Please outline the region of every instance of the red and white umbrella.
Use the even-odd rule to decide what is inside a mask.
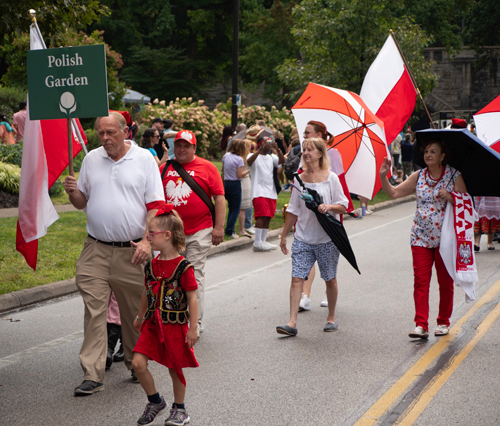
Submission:
[[[384,158],[390,156],[386,142],[382,121],[373,114],[358,95],[351,92],[310,83],[292,110],[302,143],[302,134],[308,122],[312,120],[321,122],[326,125],[327,129],[336,138],[333,147],[339,151],[342,157],[346,181],[350,192],[372,199],[381,188],[379,170]]]
[[[496,151],[500,153],[500,96],[499,96],[473,116],[476,127],[476,133],[478,138],[487,145]]]

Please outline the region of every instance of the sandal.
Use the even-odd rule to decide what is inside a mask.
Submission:
[[[492,245],[488,245],[487,248],[489,250],[495,250],[495,247]]]
[[[449,327],[445,325],[441,324],[437,326],[434,332],[434,335],[437,336],[441,336],[448,335],[449,333]]]
[[[249,233],[245,232],[241,233],[239,233],[240,236],[245,237],[251,238],[251,235]]]

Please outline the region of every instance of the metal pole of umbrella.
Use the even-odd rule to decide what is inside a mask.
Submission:
[[[434,123],[423,98],[414,78],[410,68],[401,49],[399,45],[392,29],[390,29],[390,34],[394,41],[402,59],[411,79],[413,85],[423,105],[431,124],[433,129],[435,129],[435,127]]]

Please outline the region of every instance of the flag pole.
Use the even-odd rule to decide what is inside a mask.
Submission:
[[[411,79],[413,85],[423,105],[431,124],[432,128],[435,129],[435,126],[433,122],[432,118],[423,98],[414,78],[408,63],[407,62],[403,53],[399,45],[392,29],[390,29],[390,34],[397,48],[406,68]]]
[[[69,169],[69,175],[75,177],[74,173],[73,154],[73,148],[72,127],[72,121],[69,117],[67,120],[68,142],[68,151],[69,161],[68,165]]]

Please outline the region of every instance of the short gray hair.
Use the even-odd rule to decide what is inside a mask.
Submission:
[[[109,117],[113,117],[121,130],[124,130],[127,125],[125,118],[119,113],[115,111],[110,111],[109,113]],[[98,117],[96,120],[95,125],[95,131],[96,129],[97,131],[99,122],[102,117]]]

